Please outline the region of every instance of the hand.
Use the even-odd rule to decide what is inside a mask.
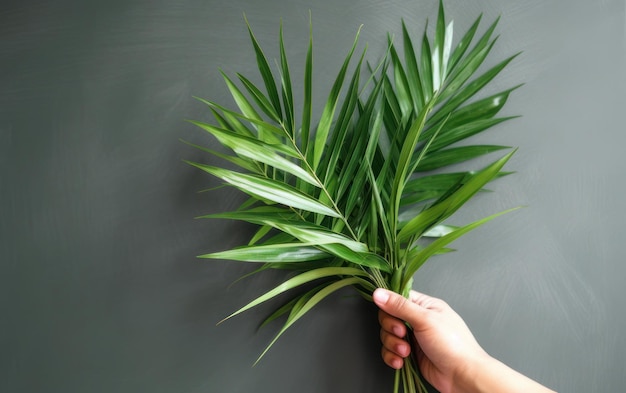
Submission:
[[[386,364],[393,368],[398,369],[402,367],[404,360],[411,353],[411,347],[406,339],[415,339],[416,356],[419,368],[424,378],[440,392],[506,392],[543,393],[552,391],[493,358],[482,349],[461,317],[446,303],[442,300],[412,291],[408,299],[391,291],[379,288],[373,294],[373,299],[380,309],[379,314],[379,321],[381,325],[382,357]],[[404,321],[410,325],[410,331]]]
[[[450,391],[454,382],[464,371],[466,365],[471,362],[480,362],[489,357],[476,341],[468,327],[459,315],[442,300],[413,291],[411,291],[409,300],[393,292],[377,288],[373,295],[374,301],[379,307],[379,320],[381,325],[382,357],[386,364],[395,369],[401,368],[404,360],[410,354],[411,348],[406,339],[408,329],[403,320],[409,323],[417,343],[417,358],[419,367],[424,377],[440,391]]]

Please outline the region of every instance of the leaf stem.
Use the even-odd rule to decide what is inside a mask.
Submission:
[[[299,159],[305,164],[307,172],[313,177],[316,182],[318,186],[324,193],[332,205],[332,209],[337,213],[339,217],[345,225],[354,240],[358,240],[358,238],[348,221],[337,205],[335,201],[328,191],[325,185],[319,178],[308,161],[305,156],[301,151],[295,140],[289,133],[285,127],[284,123],[280,122],[281,128],[284,132],[288,140],[289,140],[299,156]]]

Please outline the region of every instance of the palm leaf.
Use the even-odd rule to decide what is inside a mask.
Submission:
[[[262,264],[253,274],[272,268],[298,274],[231,314],[227,319],[300,286],[315,282],[315,286],[302,292],[273,311],[263,324],[286,315],[286,320],[259,360],[283,333],[324,298],[349,285],[369,301],[375,287],[386,287],[407,295],[414,274],[429,258],[452,251],[447,245],[463,235],[503,213],[498,213],[466,225],[452,225],[446,221],[490,182],[510,173],[502,170],[515,150],[476,171],[471,160],[503,150],[506,146],[472,143],[470,138],[514,117],[498,115],[516,86],[494,93],[485,89],[518,56],[514,54],[492,65],[485,63],[497,40],[494,34],[498,19],[477,35],[482,16],[478,17],[453,48],[454,23],[448,20],[441,0],[432,35],[425,26],[422,34],[414,35],[403,21],[400,44],[388,35],[385,55],[371,66],[365,59],[365,49],[357,56],[359,29],[326,95],[319,118],[313,119],[313,56],[312,22],[310,17],[301,93],[295,92],[281,21],[279,33],[277,71],[272,69],[247,20],[246,24],[263,84],[255,85],[252,78],[238,73],[235,79],[222,72],[224,82],[237,107],[231,110],[215,102],[199,99],[210,108],[216,124],[192,121],[228,149],[227,153],[191,145],[238,166],[238,171],[194,162],[187,162],[250,195],[236,211],[207,214],[199,218],[240,220],[258,226],[247,245],[200,256]],[[410,392],[422,385],[415,379],[417,366],[405,361],[406,366],[397,376],[396,393],[402,383]],[[452,165],[467,165],[468,169],[450,171]]]

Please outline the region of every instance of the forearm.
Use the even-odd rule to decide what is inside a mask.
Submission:
[[[455,393],[496,393],[500,392],[513,393],[554,393],[554,391],[517,372],[498,360],[486,355],[484,358],[474,361],[461,373],[457,377],[455,383],[456,388]]]

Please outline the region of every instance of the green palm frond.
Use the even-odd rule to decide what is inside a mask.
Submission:
[[[234,165],[237,169],[188,162],[250,196],[237,211],[212,214],[203,217],[240,220],[259,226],[248,245],[201,256],[207,258],[259,263],[266,268],[299,272],[284,283],[253,300],[228,318],[301,285],[317,284],[293,298],[267,318],[266,323],[286,315],[286,321],[266,352],[280,335],[323,299],[341,288],[352,286],[367,299],[376,286],[407,294],[415,273],[430,256],[451,251],[447,245],[464,234],[503,213],[497,213],[472,223],[456,226],[447,223],[448,218],[490,182],[507,174],[503,169],[514,150],[482,168],[450,172],[445,169],[510,147],[495,145],[470,145],[467,139],[514,117],[497,117],[509,96],[519,85],[477,100],[480,92],[518,55],[514,55],[479,73],[498,37],[493,37],[497,19],[477,38],[480,16],[453,47],[453,22],[447,23],[441,1],[433,37],[425,33],[416,41],[403,21],[401,44],[389,39],[388,54],[373,67],[364,65],[365,50],[359,51],[359,32],[348,50],[317,121],[313,122],[313,41],[310,32],[304,65],[303,98],[299,103],[295,100],[282,26],[279,32],[279,57],[276,71],[272,69],[247,20],[247,26],[263,84],[259,87],[243,74],[233,78],[221,73],[237,109],[229,109],[215,102],[201,99],[214,116],[215,124],[191,121],[212,136],[230,152],[219,152],[193,145]],[[399,377],[404,381],[411,379],[416,366],[408,365]],[[420,390],[420,381],[406,387],[407,392]]]

